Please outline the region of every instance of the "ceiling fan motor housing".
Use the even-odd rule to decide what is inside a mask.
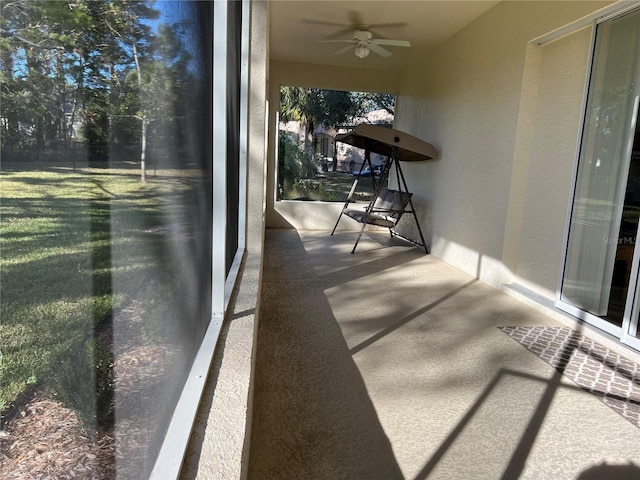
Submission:
[[[365,42],[365,43],[371,40],[372,40],[373,36],[371,32],[362,30],[359,30],[354,33],[353,39],[358,41],[359,42]]]

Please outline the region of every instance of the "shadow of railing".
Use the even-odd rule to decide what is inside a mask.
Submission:
[[[414,478],[414,480],[426,480],[446,454],[487,401],[499,383],[510,376],[548,384],[543,395],[530,419],[528,424],[501,477],[503,479],[517,479],[522,472],[526,460],[540,429],[545,416],[549,409],[551,401],[559,387],[577,390],[582,389],[568,385],[560,385],[562,374],[555,370],[553,376],[549,379],[509,369],[500,369],[488,384],[473,404],[421,470]]]
[[[551,378],[546,378],[510,369],[501,368],[494,376],[473,404],[418,474],[414,478],[414,480],[426,480],[487,401],[499,383],[507,377],[517,377],[532,381],[544,383],[546,386],[523,432],[517,445],[513,451],[500,478],[504,480],[514,480],[520,478],[524,470],[528,458],[541,430],[552,403],[559,389],[569,389],[579,391],[585,391],[580,387],[562,383],[562,378],[565,371],[573,354],[578,348],[577,340],[580,336],[580,331],[573,331],[570,339],[562,350],[559,361],[552,374]]]
[[[418,310],[378,332],[359,344],[351,348],[350,353],[354,355],[371,345],[385,337],[412,320],[422,315],[435,308],[439,305],[477,282],[477,279],[473,279],[449,292],[433,302]]]

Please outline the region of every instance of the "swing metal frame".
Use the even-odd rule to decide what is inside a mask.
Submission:
[[[345,203],[331,233],[333,236],[343,215],[347,216],[363,224],[351,252],[354,253],[367,225],[374,225],[387,227],[392,238],[397,237],[424,249],[425,255],[429,253],[423,234],[401,165],[402,161],[419,162],[435,158],[436,152],[432,145],[398,130],[372,125],[360,124],[351,132],[337,136],[336,140],[365,150],[364,161],[355,179]],[[350,208],[362,173],[367,166],[372,173],[373,195],[365,210]],[[420,237],[419,241],[407,238],[394,229],[404,213],[410,213],[413,217]],[[378,178],[373,174],[374,170],[371,160],[371,152],[385,155],[387,159]],[[386,188],[391,170],[394,171],[398,186],[397,191]]]

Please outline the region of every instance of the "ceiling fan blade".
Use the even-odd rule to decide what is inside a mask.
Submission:
[[[370,24],[370,27],[374,29],[383,28],[400,28],[405,27],[409,24],[405,22],[396,22],[394,23],[386,23],[374,24]]]
[[[374,43],[371,43],[366,46],[370,49],[370,50],[379,55],[382,57],[388,57],[392,55],[392,53],[385,49],[379,46]]]
[[[357,45],[353,44],[339,50],[334,53],[334,55],[340,55],[345,53],[356,48],[356,46]]]
[[[354,28],[351,24],[347,24],[338,22],[329,21],[313,19],[303,19],[302,22],[309,25],[325,26],[334,27],[338,27],[339,29],[330,34],[325,37],[328,39],[336,39],[344,36],[353,32]]]
[[[348,27],[351,31],[353,27],[349,24],[342,23],[338,22],[329,21],[314,19],[302,19],[302,22],[307,24],[314,25],[341,27],[345,28]]]
[[[333,40],[318,40],[317,43],[354,43],[354,40],[340,39],[337,39]]]
[[[371,42],[376,45],[384,45],[402,47],[411,47],[411,43],[409,41],[401,40],[395,40],[379,39],[375,39],[371,41]]]

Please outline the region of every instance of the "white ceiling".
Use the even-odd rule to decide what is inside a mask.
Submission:
[[[410,64],[416,54],[432,48],[453,35],[499,2],[482,0],[464,1],[451,0],[439,1],[423,0],[405,1],[383,0],[342,1],[312,0],[271,0],[270,5],[270,56],[272,60],[390,70],[401,69]],[[409,48],[399,47],[384,47],[394,54],[384,59],[373,52],[361,61],[352,51],[336,56],[335,52],[347,45],[347,43],[319,43],[318,40],[352,39],[353,33],[360,24],[368,24],[375,38],[407,40],[413,45]]]

